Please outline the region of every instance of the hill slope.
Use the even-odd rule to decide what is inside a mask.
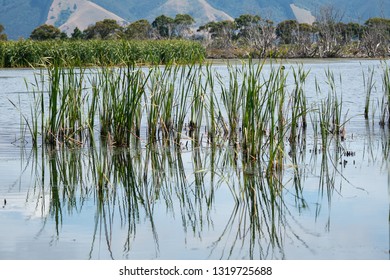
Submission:
[[[0,0],[0,23],[6,28],[5,32],[12,40],[21,37],[28,37],[33,29],[47,21],[52,22],[66,30],[72,29],[76,25],[80,25],[80,29],[97,19],[108,18],[122,19],[130,22],[140,19],[146,19],[150,21],[162,14],[173,16],[178,13],[187,13],[195,18],[197,25],[214,20],[231,19],[243,14],[258,14],[264,18],[271,19],[276,22],[295,18],[291,4],[309,11],[315,16],[319,13],[321,6],[332,5],[343,15],[342,20],[347,22],[354,21],[362,23],[370,17],[385,17],[390,18],[390,0],[314,0],[193,0],[77,0]],[[51,7],[57,7],[56,15],[51,11]],[[59,3],[63,9],[59,11]],[[80,9],[75,9],[75,4]],[[62,26],[65,22],[68,26]]]
[[[104,19],[113,19],[119,22],[125,23],[125,20],[121,18],[113,13],[107,10],[92,2],[85,0],[54,0],[50,8],[46,23],[59,27],[63,31],[71,34],[76,26],[81,30],[85,30],[88,26]]]

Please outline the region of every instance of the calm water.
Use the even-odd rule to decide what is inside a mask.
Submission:
[[[214,150],[205,145],[197,149],[178,152],[173,149],[152,150],[144,147],[137,149],[81,149],[50,151],[40,148],[36,153],[28,148],[31,143],[21,142],[20,115],[9,99],[29,114],[29,96],[26,84],[34,81],[34,70],[0,70],[0,259],[245,259],[388,259],[390,246],[389,203],[389,131],[378,126],[378,112],[374,112],[374,118],[367,123],[363,116],[365,97],[362,71],[367,72],[368,67],[375,68],[375,87],[372,94],[373,107],[378,109],[382,92],[381,61],[336,60],[332,61],[300,61],[310,73],[305,86],[310,104],[323,97],[316,95],[315,79],[326,95],[327,89],[325,71],[330,69],[336,77],[337,90],[343,98],[343,114],[347,121],[347,139],[342,143],[343,151],[331,147],[326,154],[313,152],[313,139],[309,134],[306,149],[294,156],[286,156],[286,164],[278,179],[281,186],[276,198],[269,190],[267,179],[258,175],[256,163],[246,164],[228,147]],[[285,63],[289,85],[293,84],[291,67],[298,67],[295,62]],[[215,70],[223,76],[227,74],[225,65],[214,65]],[[96,189],[96,183],[100,180],[106,181],[104,189]],[[99,178],[97,170],[103,170],[110,178]],[[354,153],[347,156],[346,150]]]

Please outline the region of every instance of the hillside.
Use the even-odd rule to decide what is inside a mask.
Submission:
[[[92,2],[85,0],[54,0],[50,8],[46,23],[59,27],[63,31],[70,35],[77,26],[80,30],[86,29],[90,25],[107,18],[114,19],[119,22],[123,23],[127,22],[124,19],[107,10]]]
[[[94,2],[103,7],[112,11],[122,17],[130,21],[134,21],[140,19],[145,19],[152,21],[158,16],[164,14],[173,17],[177,14],[189,14],[196,19],[197,24],[203,24],[208,22],[228,19],[232,19],[232,17],[221,9],[217,9],[210,5],[208,0],[158,0],[154,1],[148,0],[144,1],[124,0],[111,1],[109,0],[91,0]]]
[[[5,32],[9,38],[14,39],[21,37],[28,37],[33,29],[46,21],[68,31],[77,26],[82,29],[89,24],[105,18],[113,18],[123,21],[131,22],[140,19],[146,19],[150,21],[162,14],[174,16],[178,13],[187,13],[194,17],[198,26],[209,21],[231,19],[243,14],[258,14],[264,18],[271,19],[276,23],[287,19],[294,19],[296,14],[313,20],[312,16],[317,16],[321,8],[326,5],[331,5],[339,11],[343,21],[348,22],[353,21],[362,23],[370,17],[385,17],[390,18],[390,0],[318,0],[314,1],[310,0],[142,0],[53,0],[0,0],[0,23],[6,28]]]

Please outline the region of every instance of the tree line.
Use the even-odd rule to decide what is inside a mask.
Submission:
[[[202,42],[207,49],[209,57],[331,57],[385,57],[390,55],[390,20],[385,18],[370,18],[363,24],[353,22],[347,23],[342,22],[340,15],[332,8],[323,8],[314,24],[299,23],[295,20],[286,20],[276,24],[272,21],[256,15],[245,14],[234,19],[216,22],[210,22],[194,29],[195,20],[189,14],[178,14],[173,18],[163,15],[159,16],[151,23],[144,19],[139,20],[122,27],[116,20],[107,19],[99,21],[82,31],[76,27],[70,36],[51,25],[44,24],[33,30],[30,36],[32,40],[70,39],[77,40],[102,39],[148,40],[169,39],[178,39],[196,40]],[[3,26],[0,25],[0,40],[6,40]]]

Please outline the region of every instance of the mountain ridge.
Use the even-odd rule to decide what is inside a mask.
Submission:
[[[289,19],[296,19],[291,5],[300,9],[308,10],[315,17],[323,6],[332,5],[340,12],[343,21],[364,23],[369,17],[383,17],[390,18],[390,9],[386,8],[390,6],[390,0],[374,0],[370,1],[362,0],[318,0],[314,1],[308,0],[181,0],[98,0],[0,0],[0,22],[5,28],[5,32],[11,40],[22,37],[27,38],[33,29],[46,22],[55,25],[68,32],[77,25],[81,30],[86,26],[104,18],[112,18],[125,22],[131,22],[141,19],[152,21],[159,15],[164,14],[173,17],[178,13],[189,13],[196,21],[196,25],[200,25],[210,21],[216,21],[235,18],[243,14],[257,14],[264,18],[270,19],[277,23]],[[52,7],[61,3],[65,9],[58,10],[57,14],[53,14]],[[66,3],[76,4],[79,9],[74,9],[74,5],[66,5]]]

